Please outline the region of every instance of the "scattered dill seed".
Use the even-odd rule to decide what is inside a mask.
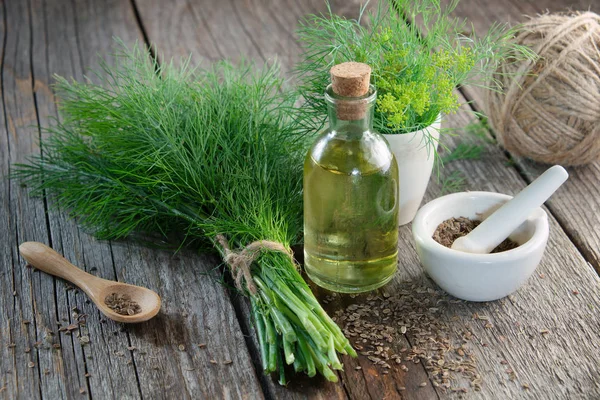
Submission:
[[[34,363],[30,361],[28,364],[28,368],[34,368],[35,366],[35,364]]]
[[[477,369],[477,363],[467,343],[476,338],[468,328],[460,336],[465,341],[456,343],[450,340],[450,328],[439,316],[453,300],[443,291],[413,282],[409,282],[391,296],[381,296],[371,295],[360,297],[356,304],[351,304],[335,313],[335,319],[352,343],[360,342],[360,349],[355,343],[355,348],[374,365],[383,369],[382,373],[398,368],[407,373],[409,369],[407,365],[423,363],[432,382],[444,393],[451,390],[451,382],[461,377],[469,379],[473,389],[481,385],[481,377]],[[408,332],[411,348],[394,349],[394,341]],[[383,321],[384,316],[390,316],[389,321]]]

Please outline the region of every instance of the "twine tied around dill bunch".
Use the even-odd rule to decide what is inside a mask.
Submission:
[[[248,291],[253,295],[257,294],[257,289],[251,274],[251,265],[258,257],[261,251],[272,251],[284,253],[290,258],[292,264],[296,265],[292,251],[282,244],[278,242],[263,240],[255,241],[249,244],[241,250],[237,251],[231,249],[227,240],[224,235],[218,234],[216,239],[222,248],[224,253],[224,260],[229,266],[233,275],[236,288],[241,291],[243,290],[242,282],[245,281],[245,285]]]
[[[518,44],[530,47],[540,58],[536,60],[516,63],[509,60],[501,65],[495,76],[504,91],[487,91],[485,102],[487,115],[501,145],[511,152],[537,161],[551,164],[580,165],[600,160],[600,16],[592,12],[540,15],[523,24],[514,40]]]

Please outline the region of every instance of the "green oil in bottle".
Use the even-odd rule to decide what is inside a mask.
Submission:
[[[319,285],[333,291],[354,293],[372,290],[385,284],[392,278],[397,268],[398,244],[398,174],[396,161],[385,139],[371,128],[372,108],[377,94],[372,86],[366,95],[356,99],[356,108],[352,106],[352,98],[336,96],[330,84],[326,94],[330,110],[329,116],[330,120],[329,128],[320,135],[308,153],[304,165],[304,237],[305,269],[310,278]],[[343,112],[339,112],[340,100],[344,101]]]

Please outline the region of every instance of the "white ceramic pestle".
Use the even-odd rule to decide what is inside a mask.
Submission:
[[[532,211],[543,204],[568,178],[568,172],[562,167],[557,165],[550,168],[514,197],[487,218],[469,234],[455,240],[451,248],[457,250],[470,253],[485,254],[489,253],[503,241],[518,227],[527,219]]]

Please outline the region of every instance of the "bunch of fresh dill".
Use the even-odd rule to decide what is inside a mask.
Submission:
[[[100,239],[120,239],[135,233],[158,233],[166,236],[173,232],[183,232],[188,238],[209,241],[225,254],[218,242],[219,235],[226,237],[231,248],[242,248],[252,242],[263,240],[277,242],[288,248],[302,239],[302,164],[309,138],[297,122],[290,117],[294,99],[285,95],[276,65],[256,72],[250,64],[235,67],[223,61],[206,70],[152,63],[145,52],[136,47],[132,50],[122,49],[117,55],[117,66],[102,63],[102,70],[97,74],[100,84],[75,82],[58,77],[56,88],[62,118],[49,131],[49,138],[43,143],[41,156],[32,158],[28,164],[17,166],[16,175],[38,195],[54,196],[56,203]],[[279,252],[263,251],[251,266],[252,282],[245,281],[242,290],[251,297],[253,317],[266,372],[280,371],[280,383],[285,384],[284,364],[293,364],[295,370],[314,376],[317,371],[333,382],[338,379],[331,369],[342,369],[335,351],[357,355],[338,327],[324,312],[288,255]],[[254,294],[248,288],[251,284],[258,289]]]
[[[503,25],[494,24],[484,37],[466,36],[466,21],[450,16],[459,0],[453,0],[444,8],[438,0],[380,0],[373,11],[366,11],[367,5],[361,8],[358,19],[352,20],[333,14],[330,9],[326,15],[310,15],[302,21],[298,33],[303,49],[302,59],[296,67],[299,83],[298,92],[306,99],[302,110],[304,122],[313,129],[318,130],[323,126],[328,109],[322,96],[329,81],[329,69],[336,64],[348,61],[364,62],[372,67],[372,82],[378,90],[378,100],[375,108],[374,125],[379,132],[386,134],[413,132],[427,127],[435,121],[439,114],[447,114],[456,111],[460,105],[454,87],[467,84],[484,85],[493,90],[499,89],[491,78],[498,64],[507,60],[509,53],[514,63],[520,57],[532,57],[531,51],[510,41],[515,32]]]

